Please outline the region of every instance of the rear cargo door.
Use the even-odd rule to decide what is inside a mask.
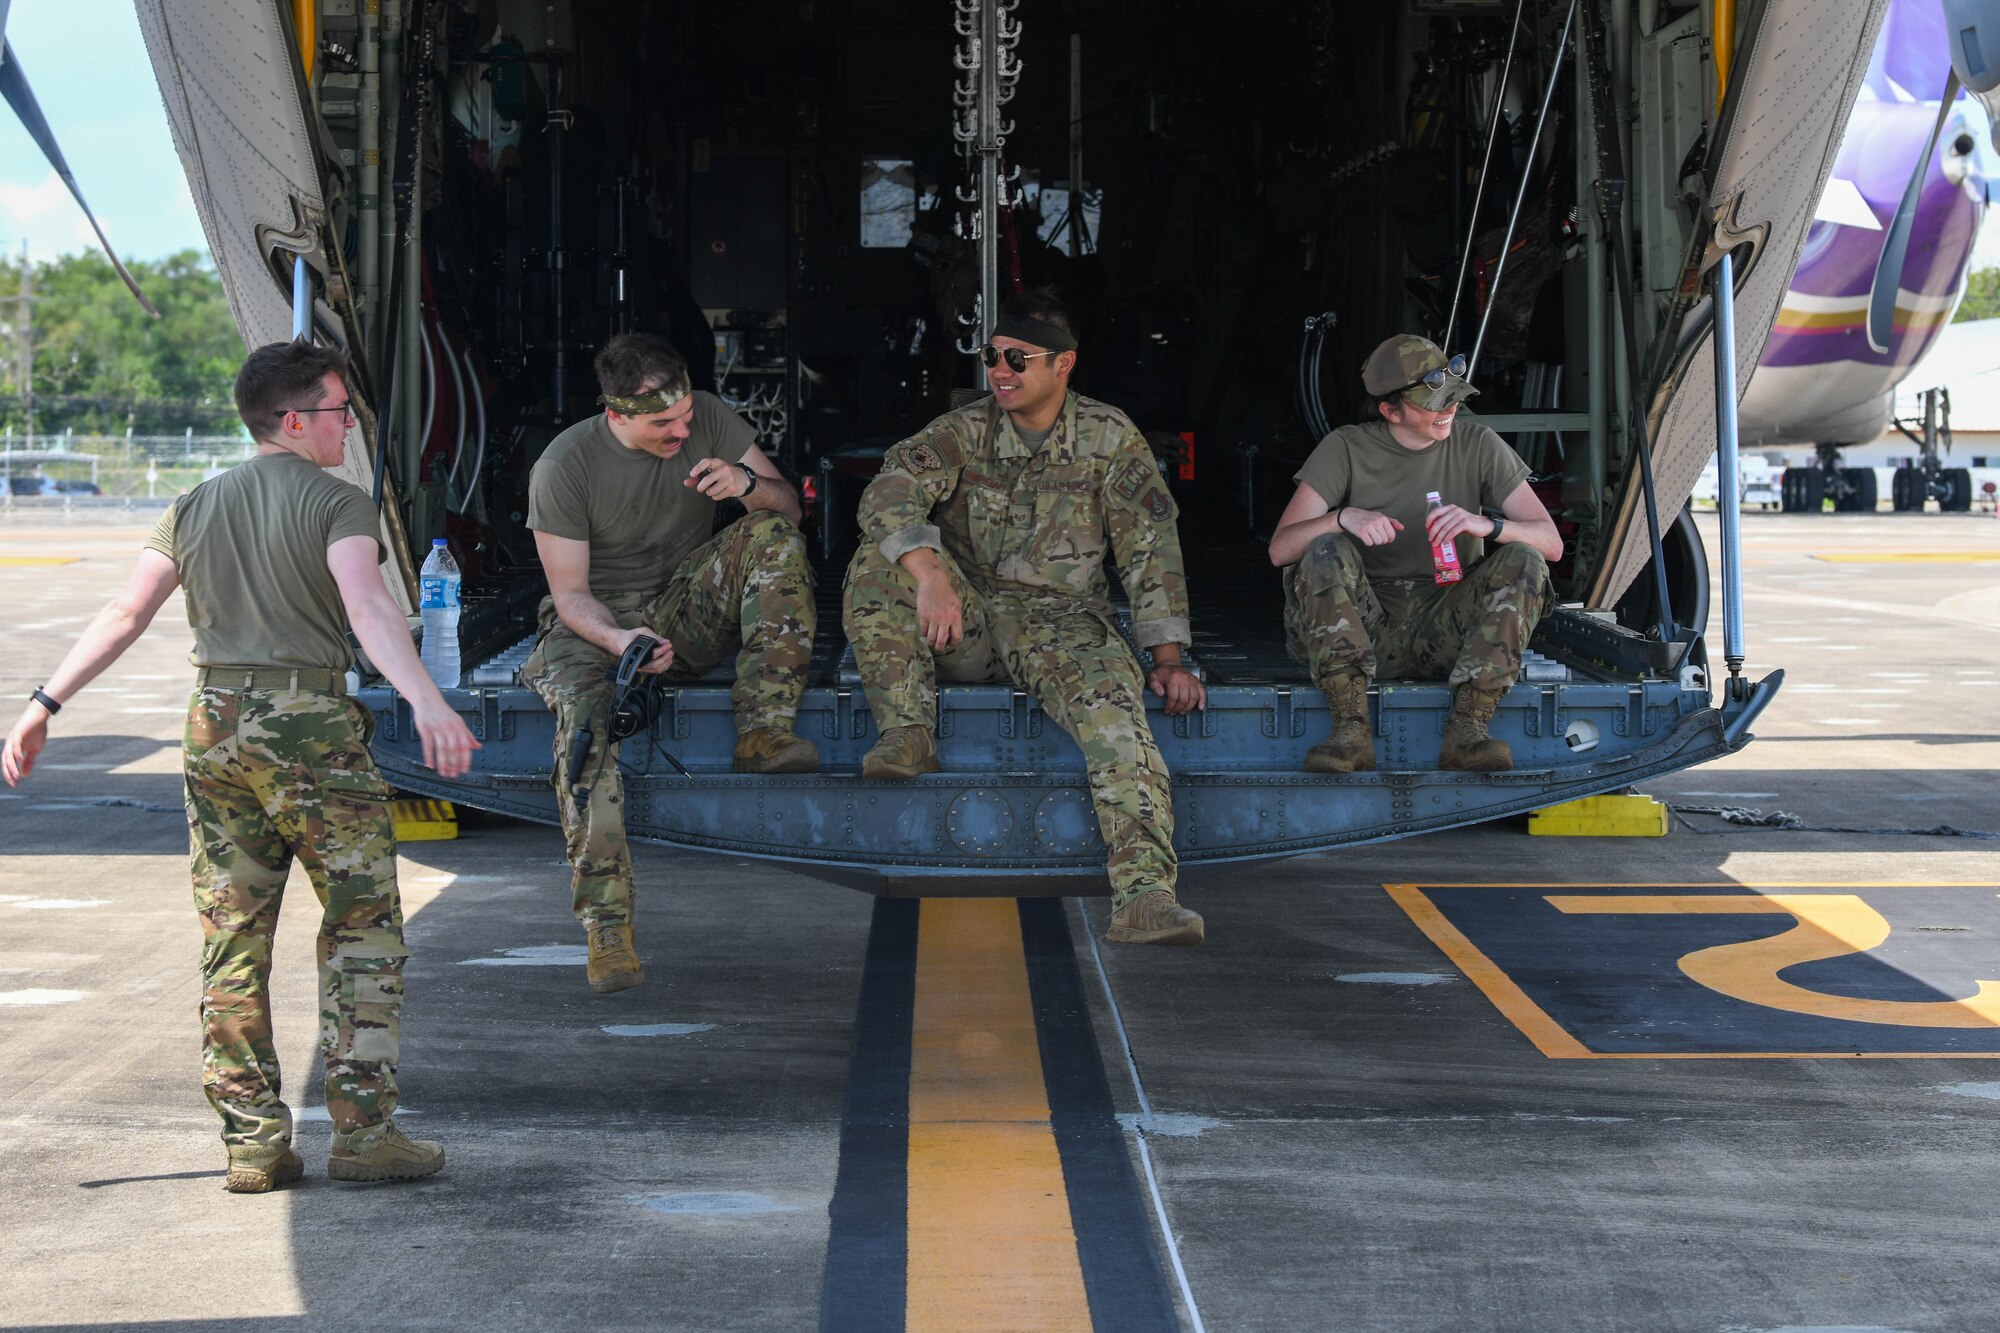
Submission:
[[[248,348],[290,339],[292,326],[290,271],[293,254],[302,254],[322,273],[327,267],[321,246],[326,208],[316,120],[287,5],[278,0],[136,0],[137,13],[169,119],[170,130],[240,332]],[[370,447],[358,427],[349,432],[345,460],[335,473],[367,490],[373,485]],[[383,540],[392,557],[387,581],[407,612],[412,573],[408,552],[385,521]],[[339,327],[339,321],[321,305],[321,327]]]
[[[1709,302],[1699,277],[1727,250],[1736,252],[1736,384],[1747,386],[1787,290],[1866,69],[1888,0],[1763,0],[1740,25],[1740,45],[1704,174],[1709,195],[1693,260],[1653,345],[1661,349],[1644,390],[1660,511],[1665,522],[1686,502],[1716,449],[1713,327]],[[1591,606],[1612,606],[1651,559],[1637,464],[1627,471],[1615,508],[1606,548],[1586,597]]]

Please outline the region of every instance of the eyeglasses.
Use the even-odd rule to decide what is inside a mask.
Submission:
[[[1418,387],[1424,387],[1434,391],[1443,389],[1447,377],[1464,380],[1468,366],[1467,358],[1462,354],[1452,356],[1444,366],[1433,369],[1417,379],[1394,390],[1388,396],[1399,394]]]
[[[981,346],[976,353],[984,366],[990,369],[1003,359],[1009,368],[1016,373],[1024,373],[1029,360],[1060,355],[1060,351],[1045,351],[1029,353],[1015,347],[999,348],[990,343]]]
[[[281,419],[289,414],[296,413],[302,415],[330,412],[341,412],[348,419],[355,419],[351,399],[336,405],[320,407],[283,409],[275,411],[274,415]]]

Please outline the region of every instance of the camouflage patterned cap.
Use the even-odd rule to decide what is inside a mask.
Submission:
[[[1463,358],[1449,357],[1435,344],[1416,335],[1398,335],[1382,342],[1365,362],[1362,371],[1364,389],[1372,395],[1386,398],[1403,389],[1406,401],[1426,411],[1442,411],[1445,407],[1479,393],[1463,375]],[[1425,375],[1442,371],[1440,384],[1435,388],[1422,383]],[[1456,362],[1459,374],[1450,369]]]

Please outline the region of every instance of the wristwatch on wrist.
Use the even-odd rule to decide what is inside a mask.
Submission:
[[[759,479],[757,473],[748,465],[739,462],[736,466],[744,473],[747,483],[746,490],[741,495],[746,496],[756,488]]]
[[[1498,515],[1488,515],[1494,526],[1492,531],[1485,540],[1496,544],[1505,528],[1505,519]]]

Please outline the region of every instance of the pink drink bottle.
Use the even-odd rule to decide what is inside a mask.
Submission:
[[[1462,571],[1454,540],[1431,543],[1434,566],[1434,582],[1440,586],[1461,581]],[[1427,514],[1443,507],[1439,492],[1429,492],[1426,497],[1427,505]]]

